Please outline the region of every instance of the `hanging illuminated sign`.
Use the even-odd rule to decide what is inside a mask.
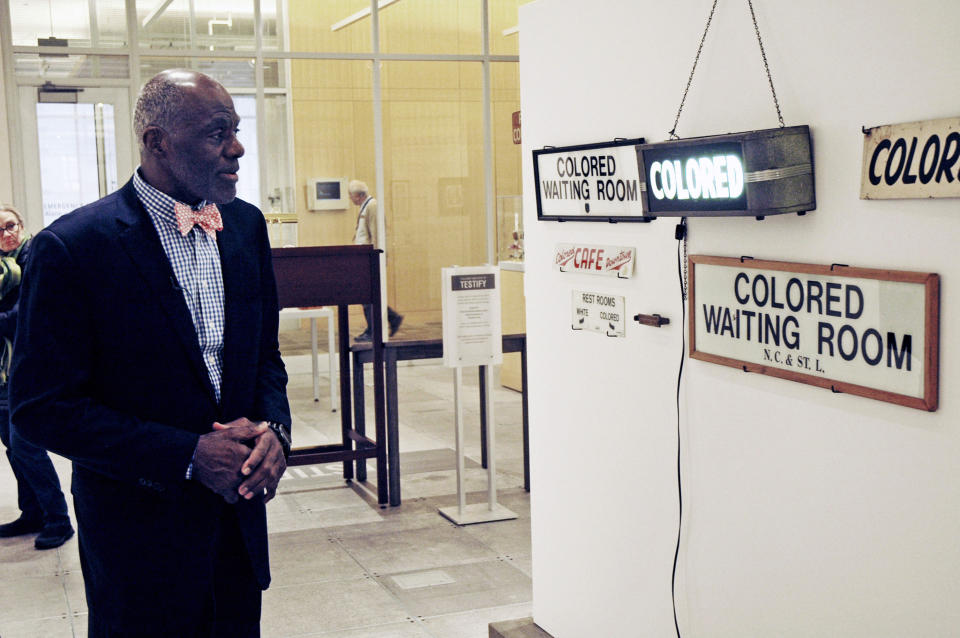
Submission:
[[[939,315],[939,278],[937,274],[708,256],[691,256],[689,272],[690,354],[692,358],[929,411],[938,409]]]
[[[746,198],[742,150],[742,144],[725,142],[681,148],[670,146],[643,151],[647,177],[646,183],[649,193],[650,211],[658,213],[681,212],[694,208],[708,210],[742,210],[746,208]]]
[[[881,126],[864,129],[864,145],[861,187],[861,199],[936,198],[960,197],[960,117]]]
[[[640,138],[602,143],[560,147],[550,147],[533,151],[538,220],[566,221],[641,222],[651,221],[645,215],[640,199],[641,176],[636,149],[644,140]]]
[[[644,178],[641,184],[641,203],[645,216],[762,216],[795,212],[800,213],[815,209],[813,163],[808,126],[798,126],[665,142],[637,145],[638,163],[644,170]]]

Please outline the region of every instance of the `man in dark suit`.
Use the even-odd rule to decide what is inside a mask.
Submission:
[[[72,483],[91,637],[259,637],[261,592],[269,583],[265,502],[274,496],[289,450],[290,413],[285,391],[287,378],[277,345],[278,307],[265,221],[257,207],[235,199],[238,163],[244,149],[235,136],[239,120],[227,90],[207,76],[186,69],[161,72],[144,87],[136,106],[135,123],[142,165],[124,188],[58,220],[36,236],[23,287],[11,387],[12,423],[22,436],[73,461]]]

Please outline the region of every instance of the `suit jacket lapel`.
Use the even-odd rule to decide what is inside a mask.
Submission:
[[[131,180],[122,188],[124,206],[119,207],[116,220],[120,242],[148,287],[152,290],[162,309],[169,319],[171,328],[178,338],[194,368],[212,400],[216,403],[216,396],[201,354],[195,328],[182,291],[179,287],[172,268],[151,220],[137,197]]]

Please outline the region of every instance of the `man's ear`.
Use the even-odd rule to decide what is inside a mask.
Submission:
[[[146,152],[155,156],[160,157],[165,155],[165,131],[158,127],[152,126],[146,128],[143,133],[143,141]]]

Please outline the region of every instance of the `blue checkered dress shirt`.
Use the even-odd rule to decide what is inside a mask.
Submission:
[[[224,292],[220,256],[216,240],[210,238],[202,228],[196,226],[185,236],[179,232],[174,211],[176,200],[151,186],[142,179],[138,168],[133,177],[135,191],[146,209],[157,232],[164,250],[170,262],[192,318],[203,359],[218,402],[220,398],[223,360],[224,308]],[[192,208],[198,209],[205,205],[204,201]]]

